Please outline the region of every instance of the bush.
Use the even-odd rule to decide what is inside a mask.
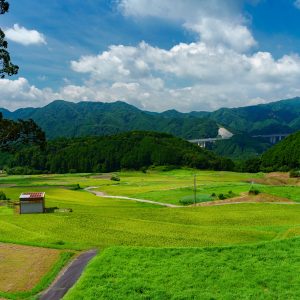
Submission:
[[[78,190],[82,189],[80,186],[80,184],[75,184],[74,187],[70,188],[73,190]]]
[[[216,197],[216,193],[212,193],[211,196],[212,197]]]
[[[120,178],[116,175],[112,175],[110,179],[113,181],[120,181]]]
[[[141,170],[142,173],[146,174],[147,172],[147,167],[142,167]]]
[[[6,196],[6,194],[2,191],[0,191],[0,200],[9,200]]]
[[[46,173],[44,171],[36,170],[26,166],[24,167],[15,167],[6,169],[7,174],[10,175],[34,175]]]
[[[250,195],[257,195],[261,192],[257,189],[251,188],[248,193]]]
[[[291,170],[289,173],[289,177],[292,178],[299,178],[300,176],[300,171],[298,170]]]
[[[218,195],[219,200],[225,200],[226,198],[226,196],[225,195],[221,193],[221,194]]]

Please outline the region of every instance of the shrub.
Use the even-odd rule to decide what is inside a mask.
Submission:
[[[80,186],[80,184],[75,184],[74,187],[70,188],[73,190],[78,190],[82,189]]]
[[[289,173],[290,178],[299,178],[300,176],[300,171],[298,170],[291,170]]]
[[[147,174],[147,167],[142,167],[141,170],[141,172],[145,174],[146,172]]]
[[[216,193],[213,192],[211,195],[211,197],[216,197]]]
[[[116,175],[112,175],[110,179],[113,181],[120,181],[120,178]]]
[[[9,200],[6,196],[6,194],[2,191],[0,191],[0,200]]]
[[[225,200],[226,198],[226,196],[225,195],[221,193],[221,194],[218,195],[219,200]]]
[[[251,188],[248,193],[250,195],[258,195],[260,192],[258,189],[252,188]]]

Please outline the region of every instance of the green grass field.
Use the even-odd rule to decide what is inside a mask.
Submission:
[[[124,248],[116,247],[107,249],[92,262],[81,279],[65,298],[66,300],[85,299],[197,299],[205,300],[216,299],[300,299],[300,239],[295,239],[250,246],[196,249],[190,248],[179,249],[131,248]]]
[[[110,195],[127,196],[177,204],[183,198],[193,194],[193,177],[196,172],[198,183],[198,195],[207,195],[231,192],[237,195],[249,191],[251,178],[262,178],[264,174],[241,174],[237,173],[187,170],[175,170],[170,172],[154,171],[145,174],[138,172],[119,172],[120,182],[111,181],[109,175],[78,174],[27,176],[0,176],[0,190],[4,191],[9,198],[16,201],[21,192],[38,191],[46,191],[46,207],[72,208],[72,213],[51,213],[35,215],[20,215],[13,213],[12,209],[0,205],[0,242],[5,242],[79,250],[93,248],[106,249],[86,271],[86,279],[103,263],[102,275],[108,278],[95,293],[100,297],[87,299],[107,299],[106,295],[115,281],[124,284],[124,276],[128,277],[128,285],[120,288],[121,293],[119,299],[130,299],[126,293],[134,288],[134,274],[141,277],[142,282],[148,282],[143,276],[149,275],[149,291],[135,294],[137,299],[205,299],[191,296],[200,291],[214,299],[231,299],[219,296],[228,289],[227,296],[235,281],[224,281],[222,288],[218,280],[208,285],[206,293],[200,285],[187,285],[188,278],[196,276],[196,281],[202,281],[204,276],[209,280],[218,275],[218,261],[214,266],[212,256],[223,250],[213,247],[231,246],[224,250],[224,275],[231,277],[233,271],[229,272],[230,265],[239,265],[243,255],[236,255],[240,251],[247,256],[252,250],[256,253],[256,246],[239,246],[267,242],[274,256],[281,254],[277,241],[300,237],[300,205],[272,204],[263,203],[200,207],[169,208],[143,203],[118,199],[112,199],[97,197],[84,190],[71,190],[78,184],[83,188],[93,186]],[[256,184],[261,191],[299,201],[300,186],[275,186]],[[171,289],[167,286],[159,285],[161,274],[168,274],[168,266],[173,270],[178,269],[171,280],[175,282],[182,280],[182,285],[178,285],[178,289]],[[132,257],[136,257],[124,272],[116,273],[117,279],[106,274],[110,267],[117,268],[120,262]],[[255,289],[261,286],[252,280],[246,288],[249,297],[244,299],[256,299]],[[86,281],[81,281],[70,295],[72,300],[80,291],[86,285]],[[192,269],[192,263],[200,264],[207,254],[210,258],[204,268]],[[294,248],[290,250],[299,255],[299,243],[286,240]],[[181,268],[179,262],[190,255],[191,262]],[[92,294],[98,279],[97,275],[87,290]],[[268,250],[263,250],[260,255],[262,261],[266,260],[275,263],[266,256]],[[141,268],[134,273],[131,268],[141,260]],[[169,289],[168,294],[159,294],[164,288]],[[172,253],[178,253],[178,259],[172,260]],[[257,270],[260,270],[259,259],[256,260]],[[294,270],[292,265],[287,271],[292,274]],[[296,294],[292,291],[289,299],[293,299]],[[246,269],[244,276],[241,271],[238,276],[247,277]],[[211,294],[214,289],[221,294]],[[186,298],[180,293],[186,291]],[[240,295],[243,291],[239,290],[236,295]],[[157,249],[149,249],[144,247],[154,247]],[[204,250],[200,247],[212,247]],[[281,284],[278,288],[285,288]],[[155,259],[160,266],[154,263]],[[148,266],[147,271],[142,269]]]

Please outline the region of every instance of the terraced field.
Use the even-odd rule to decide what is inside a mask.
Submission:
[[[198,266],[204,262],[199,257],[218,253],[225,246],[237,253],[238,249],[249,254],[254,248],[240,247],[244,245],[269,242],[275,246],[270,250],[274,257],[282,254],[274,241],[293,238],[297,241],[300,234],[300,205],[257,203],[247,203],[235,205],[169,208],[146,203],[98,197],[78,187],[84,188],[92,186],[106,194],[142,198],[169,203],[180,204],[181,198],[193,196],[193,177],[196,173],[198,185],[197,194],[209,197],[213,194],[226,193],[230,191],[237,196],[248,191],[252,181],[265,179],[264,174],[247,174],[185,170],[175,170],[170,172],[154,171],[145,174],[138,172],[122,172],[118,174],[120,181],[112,181],[109,174],[98,175],[86,174],[27,176],[9,176],[0,178],[0,190],[4,191],[9,198],[16,201],[21,192],[38,191],[46,191],[46,206],[49,212],[45,214],[35,215],[18,215],[10,208],[0,205],[0,242],[41,246],[59,249],[83,250],[93,248],[106,249],[87,270],[86,276],[90,276],[100,264],[104,264],[103,272],[95,275],[95,282],[103,291],[97,291],[98,299],[104,299],[112,287],[106,281],[100,286],[98,281],[104,276],[123,285],[126,277],[131,283],[131,276],[138,276],[145,284],[142,274],[150,276],[149,291],[144,293],[139,282],[135,298],[130,298],[135,285],[124,286],[124,294],[120,293],[120,299],[145,299],[147,294],[149,299],[180,299],[179,289],[187,290],[187,299],[197,292],[204,292],[196,285],[187,286],[184,282],[177,290],[171,290],[165,294],[156,293],[162,289],[169,289],[167,282],[159,287],[160,274],[171,276],[166,270],[157,268],[156,264],[150,263],[152,250],[144,247],[154,247],[153,259],[158,261],[163,260],[172,270],[178,269],[174,281],[195,276],[195,280],[202,278],[201,269],[180,268],[180,260],[172,261],[172,255],[195,256],[195,262]],[[254,186],[263,192],[286,198],[298,202],[300,188],[296,185],[267,185],[259,182]],[[211,270],[211,276],[217,276],[218,268],[224,263],[224,270],[231,276],[225,262],[232,259],[232,265],[240,263],[241,255],[230,254],[230,250],[223,250],[227,253],[217,266],[209,259],[203,269]],[[133,261],[123,273],[116,272],[105,274],[110,267],[118,266],[119,262],[130,260],[132,256],[146,258],[140,262],[149,267],[147,272],[142,269],[135,273],[133,269],[138,260]],[[295,259],[299,258],[299,242],[290,243]],[[264,261],[269,261],[270,265],[275,262],[266,256],[267,251],[262,251],[259,257]],[[76,299],[77,294],[75,286],[68,299]],[[289,269],[290,275],[297,266],[298,259]],[[226,299],[217,294],[206,294],[217,299]],[[82,281],[78,286],[78,294],[86,283]],[[231,287],[225,282],[220,292]],[[214,288],[218,288],[220,283],[216,280]],[[275,291],[270,285],[270,296]],[[207,290],[213,289],[214,285],[208,285]],[[296,294],[291,290],[292,299]],[[70,208],[73,212],[67,212],[66,208]],[[213,247],[207,250],[201,247]],[[260,269],[258,257],[256,263]],[[157,273],[158,278],[152,277]],[[258,286],[256,280],[253,285]],[[208,199],[203,196],[204,202]]]

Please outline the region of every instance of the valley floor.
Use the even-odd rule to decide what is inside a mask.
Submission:
[[[9,198],[16,201],[21,192],[46,191],[46,205],[49,213],[33,215],[18,215],[10,208],[0,204],[0,242],[69,250],[82,250],[96,248],[102,251],[89,265],[81,280],[67,295],[67,299],[80,299],[83,292],[87,295],[84,299],[109,299],[109,294],[119,299],[274,299],[274,295],[278,294],[280,299],[299,299],[299,277],[295,271],[300,269],[300,248],[298,236],[300,236],[300,205],[257,203],[245,203],[237,205],[209,206],[193,206],[172,208],[121,199],[99,198],[83,189],[89,187],[98,187],[98,190],[111,195],[147,199],[171,204],[182,205],[182,201],[193,197],[193,177],[197,174],[197,202],[204,203],[211,200],[211,194],[229,194],[237,197],[248,191],[254,183],[255,188],[271,197],[283,198],[287,201],[300,202],[300,187],[297,182],[289,181],[274,185],[273,182],[265,182],[265,174],[241,174],[237,173],[187,170],[175,170],[167,172],[154,170],[146,174],[139,172],[122,172],[117,174],[121,181],[112,181],[109,174],[86,174],[19,176],[0,176],[0,190],[4,191]],[[0,288],[1,292],[6,292],[5,287]]]

